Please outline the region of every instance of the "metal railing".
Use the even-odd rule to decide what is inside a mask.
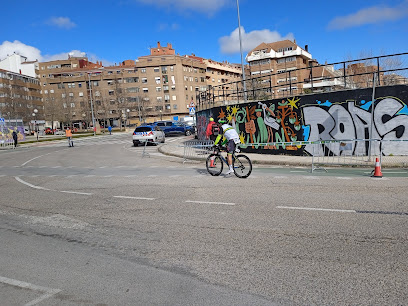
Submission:
[[[345,61],[329,64],[311,66],[297,69],[286,68],[279,72],[273,73],[254,75],[250,72],[250,76],[246,76],[246,92],[244,89],[244,81],[236,81],[210,87],[205,91],[197,94],[197,109],[201,110],[216,106],[228,104],[236,104],[251,101],[267,100],[286,97],[325,92],[330,92],[348,89],[367,88],[372,88],[375,74],[376,86],[382,86],[403,84],[408,85],[408,53],[400,53],[396,54],[365,58]],[[299,76],[305,77],[299,81]],[[251,71],[253,66],[249,66]]]
[[[184,148],[183,159],[183,163],[184,163],[191,160],[197,160],[206,159],[209,154],[211,153],[210,149],[214,144],[215,143],[211,140],[191,140],[184,142],[185,143],[181,146]]]

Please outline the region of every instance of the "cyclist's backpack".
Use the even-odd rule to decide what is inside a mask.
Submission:
[[[219,125],[215,123],[215,124],[212,125],[212,135],[217,136],[219,135],[220,129]]]

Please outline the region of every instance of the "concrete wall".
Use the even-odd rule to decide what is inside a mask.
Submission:
[[[241,138],[241,142],[246,144],[245,152],[252,152],[272,154],[282,154],[307,155],[311,153],[311,146],[270,146],[262,147],[250,144],[254,143],[302,141],[309,141],[339,139],[371,139],[398,140],[408,140],[408,85],[403,85],[376,87],[375,95],[374,112],[372,121],[372,89],[351,90],[264,101],[219,107],[203,111],[197,112],[197,121],[198,137],[201,139],[205,137],[205,128],[211,115],[216,121],[220,118],[225,118],[235,127]],[[408,141],[387,145],[384,150],[384,155],[395,154],[408,154]]]

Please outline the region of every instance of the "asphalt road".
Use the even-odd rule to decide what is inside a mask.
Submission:
[[[408,305],[408,225],[407,176],[376,179],[351,173],[312,174],[301,168],[292,169],[257,165],[249,179],[208,175],[202,163],[183,164],[181,159],[161,155],[154,146],[145,148],[131,146],[130,134],[77,139],[74,148],[68,148],[65,140],[34,145],[0,153],[0,300],[9,305],[308,305]],[[176,139],[167,138],[166,145]]]

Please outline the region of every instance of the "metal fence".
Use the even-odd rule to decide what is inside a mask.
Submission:
[[[311,172],[318,170],[325,170],[324,166],[347,166],[372,167],[377,156],[385,167],[408,167],[408,140],[389,140],[367,139],[347,139],[345,140],[330,140],[308,141],[282,142],[260,143],[251,143],[238,145],[242,152],[255,159],[258,153],[245,153],[245,147],[252,146],[259,148],[272,146],[286,148],[296,146],[304,151],[304,156],[296,156],[296,158],[304,164],[311,165]],[[192,140],[186,142],[182,145],[183,149],[184,162],[194,160],[205,160],[212,151],[210,149],[213,145],[212,141],[206,140],[202,141],[198,140]],[[276,155],[270,154],[270,161],[272,161]],[[268,155],[262,154],[263,158]],[[264,158],[263,160],[269,161]],[[279,160],[281,160],[281,154]]]
[[[210,148],[214,145],[214,142],[210,140],[192,140],[184,142],[184,143],[182,147],[184,148],[183,160],[183,164],[184,163],[190,160],[199,160],[206,159],[207,157],[211,152]]]
[[[197,93],[197,110],[207,109],[216,106],[230,104],[236,104],[253,101],[267,100],[309,94],[361,88],[372,88],[374,83],[378,86],[385,86],[403,84],[408,85],[408,52],[374,57],[369,57],[321,65],[310,65],[306,68],[286,67],[273,73],[262,73],[261,68],[255,65],[249,66],[244,87],[244,81],[227,82],[221,85],[211,86],[205,91]]]

